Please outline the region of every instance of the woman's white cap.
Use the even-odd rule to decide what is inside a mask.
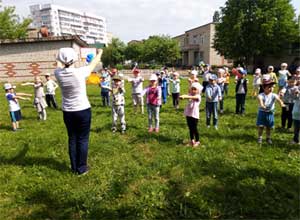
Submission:
[[[175,76],[179,76],[179,73],[178,72],[174,72],[173,75]]]
[[[148,79],[151,81],[157,81],[158,79],[156,75],[157,74],[151,74],[150,78]]]
[[[78,60],[78,56],[74,49],[72,48],[61,48],[59,51],[58,55],[57,56],[57,60],[64,64],[71,64]]]

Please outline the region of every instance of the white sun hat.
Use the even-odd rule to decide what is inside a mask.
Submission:
[[[69,65],[73,63],[78,60],[78,55],[74,49],[72,48],[61,48],[59,51],[59,52],[57,56],[57,60],[64,64],[69,64]]]
[[[151,75],[149,79],[151,81],[157,81],[158,79],[156,74],[151,74]]]

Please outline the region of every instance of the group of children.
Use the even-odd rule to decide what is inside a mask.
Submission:
[[[184,111],[190,135],[190,145],[196,147],[200,145],[198,127],[199,115],[202,92],[205,96],[206,127],[210,128],[212,119],[212,124],[217,131],[218,127],[218,112],[224,114],[224,98],[228,93],[228,88],[230,75],[227,68],[221,68],[217,70],[217,74],[213,74],[209,65],[204,66],[203,79],[203,84],[201,85],[198,78],[198,71],[193,70],[189,73],[187,94],[180,96],[180,77],[178,72],[168,72],[164,69],[158,73],[153,73],[149,78],[149,85],[145,88],[143,88],[144,79],[141,75],[139,69],[135,67],[132,71],[133,76],[126,79],[132,86],[131,94],[134,111],[135,114],[139,113],[144,114],[144,96],[146,96],[146,102],[148,117],[148,132],[159,132],[159,124],[160,120],[159,115],[162,105],[166,103],[169,90],[172,96],[174,109],[178,110],[179,106],[179,99],[187,99],[188,101]],[[282,127],[287,126],[290,131],[294,122],[294,143],[299,143],[300,113],[299,114],[300,106],[299,90],[300,80],[300,68],[297,69],[296,74],[292,77],[287,70],[287,65],[283,63],[277,77],[272,66],[268,67],[268,72],[262,76],[260,69],[256,69],[253,81],[253,89],[252,96],[258,98],[259,106],[257,119],[258,133],[258,143],[262,143],[262,139],[263,129],[266,128],[266,139],[267,143],[272,143],[271,136],[271,130],[274,126],[274,115],[275,101],[278,101],[282,108]],[[106,67],[101,73],[101,82],[100,82],[102,102],[103,106],[110,106],[112,110],[112,132],[117,132],[117,121],[120,120],[122,134],[126,131],[125,110],[125,98],[124,77],[116,68],[109,71]],[[50,74],[46,74],[46,81],[45,86],[39,76],[35,77],[34,83],[24,83],[21,85],[29,85],[34,87],[34,105],[37,110],[39,120],[47,120],[46,107],[53,105],[57,110],[57,105],[55,99],[55,91],[57,84],[50,78]],[[235,87],[236,99],[236,114],[245,114],[245,104],[248,87],[248,79],[246,79],[247,72],[241,67],[236,69]],[[21,118],[21,114],[18,99],[28,100],[29,94],[21,93],[15,93],[14,88],[11,84],[5,84],[6,97],[9,103],[10,113],[14,132],[19,128],[18,122]],[[274,94],[274,84],[278,84],[279,90],[279,94]],[[44,93],[44,85],[46,88],[46,96]]]
[[[50,74],[47,73],[45,76],[47,82],[44,84],[39,76],[34,76],[34,82],[27,82],[20,85],[25,86],[33,86],[34,90],[34,97],[33,104],[37,111],[38,115],[38,119],[45,121],[47,118],[46,107],[52,105],[56,110],[58,107],[55,98],[55,91],[58,87],[55,81],[50,78]],[[9,107],[9,113],[11,118],[12,126],[13,131],[16,131],[21,128],[19,126],[19,122],[22,117],[20,105],[18,100],[30,100],[31,94],[23,93],[16,93],[15,89],[16,87],[9,83],[5,83],[4,88]],[[46,89],[46,94],[45,96],[44,89],[44,85]]]

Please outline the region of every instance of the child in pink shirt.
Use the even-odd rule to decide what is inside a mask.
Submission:
[[[148,130],[150,134],[153,131],[152,122],[154,116],[155,124],[155,128],[154,130],[157,134],[159,131],[159,113],[161,104],[162,94],[161,88],[162,87],[158,86],[158,77],[154,74],[153,73],[150,77],[149,82],[150,80],[150,84],[142,93],[142,95],[146,94],[146,98],[148,117],[148,124],[149,122]]]
[[[199,137],[199,133],[197,127],[198,122],[199,118],[199,107],[201,100],[201,92],[203,88],[198,82],[195,82],[191,84],[190,94],[188,95],[183,95],[179,97],[182,99],[189,99],[189,101],[185,108],[184,113],[186,117],[187,123],[189,128],[190,136],[190,145],[194,147],[196,147],[200,145]]]

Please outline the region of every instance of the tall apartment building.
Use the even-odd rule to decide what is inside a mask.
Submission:
[[[77,35],[88,43],[91,44],[98,43],[107,44],[106,21],[104,17],[91,15],[91,14],[51,4],[38,4],[30,6],[31,16],[33,20],[32,27],[38,28],[44,25],[48,27],[51,34],[54,36]]]
[[[215,32],[215,23],[210,23],[188,30],[183,34],[175,37],[172,39],[178,40],[182,56],[178,63],[179,65],[186,66],[191,66],[198,65],[202,61],[208,64],[221,66],[222,65],[232,65],[232,62],[230,60],[226,60],[224,57],[219,55],[213,47],[213,43]]]

